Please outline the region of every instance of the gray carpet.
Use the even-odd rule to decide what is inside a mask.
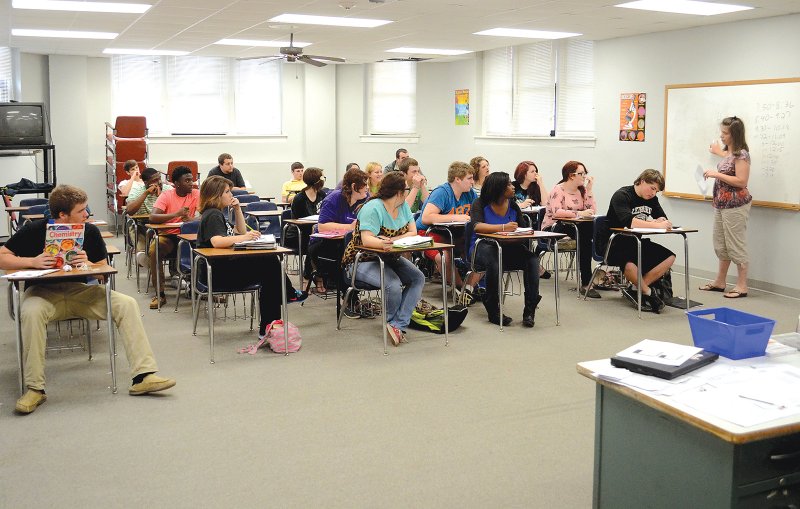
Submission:
[[[189,302],[182,303],[179,313],[149,311],[147,295],[137,295],[162,374],[178,379],[177,387],[159,395],[129,397],[127,363],[119,343],[120,392],[110,394],[106,332],[95,332],[95,361],[80,351],[48,354],[48,401],[29,417],[12,412],[17,395],[16,355],[11,319],[2,320],[0,333],[0,507],[419,507],[471,507],[582,508],[591,506],[594,426],[594,385],[576,373],[576,362],[609,356],[643,338],[692,342],[684,312],[668,307],[662,315],[644,314],[642,321],[617,293],[604,292],[601,301],[577,301],[572,280],[561,288],[561,326],[555,326],[552,280],[542,282],[542,299],[533,330],[521,328],[522,298],[509,296],[507,311],[516,321],[502,333],[487,321],[481,304],[473,306],[463,328],[452,334],[447,348],[443,336],[411,331],[408,342],[383,355],[380,320],[346,320],[336,332],[334,303],[313,297],[303,306],[290,305],[290,320],[301,328],[303,349],[290,357],[264,352],[252,357],[235,353],[256,338],[245,321],[217,321],[217,364],[209,365],[205,321],[193,338]],[[799,301],[751,290],[749,298],[735,301],[694,289],[692,296],[710,306],[726,305],[777,319],[776,333],[795,329]],[[134,283],[120,276],[117,289],[137,296]],[[430,285],[425,296],[437,304],[438,288]],[[682,296],[682,278],[676,278],[676,293]],[[702,282],[692,278],[693,289]]]

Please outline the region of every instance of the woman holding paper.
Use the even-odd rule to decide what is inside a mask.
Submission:
[[[719,262],[718,272],[714,281],[699,288],[706,291],[725,292],[727,275],[731,262],[735,263],[737,268],[737,280],[733,289],[722,296],[729,298],[740,298],[748,296],[748,284],[747,280],[749,259],[747,251],[746,232],[752,198],[747,188],[750,170],[750,161],[749,148],[745,139],[745,127],[743,121],[735,116],[722,119],[720,137],[722,146],[715,142],[710,147],[710,152],[723,158],[715,170],[704,171],[704,178],[714,178],[713,199],[714,214],[713,243]]]
[[[199,209],[201,216],[197,237],[197,248],[232,248],[235,243],[258,239],[261,233],[247,227],[238,199],[232,195],[230,181],[220,176],[212,176],[205,179],[200,187]],[[259,295],[260,319],[259,338],[263,337],[267,324],[281,317],[280,278],[280,265],[276,256],[237,258],[235,262],[223,259],[212,264],[213,288],[217,290],[241,288],[256,283],[260,284]],[[235,225],[228,222],[222,209],[229,207],[234,211]],[[287,278],[287,293],[294,295],[294,290]],[[206,275],[204,271],[199,277],[205,283]]]
[[[377,193],[359,211],[352,239],[346,248],[342,261],[348,278],[352,275],[353,265],[357,245],[388,251],[392,251],[394,240],[417,235],[416,225],[406,199],[406,188],[405,175],[401,172],[389,172],[382,180]],[[382,256],[385,266],[385,279],[386,325],[393,344],[397,347],[401,341],[405,341],[405,330],[409,323],[414,309],[421,296],[425,278],[421,271],[409,260],[397,254]],[[380,266],[374,256],[362,255],[356,273],[356,280],[375,287],[380,287]]]
[[[523,215],[515,199],[514,186],[507,173],[497,172],[488,175],[482,189],[481,195],[472,205],[470,215],[475,227],[470,241],[469,254],[471,257],[479,233],[500,233],[515,231]],[[534,327],[536,307],[541,299],[539,292],[539,257],[526,248],[526,242],[504,243],[502,247],[503,266],[505,270],[523,270],[524,297],[523,326]],[[480,270],[486,270],[486,293],[483,301],[490,322],[499,325],[501,320],[503,325],[509,325],[513,319],[507,316],[500,316],[499,305],[499,287],[500,281],[498,252],[495,245],[489,242],[480,242],[475,253],[475,262]]]
[[[657,193],[664,189],[664,179],[660,172],[648,168],[639,175],[632,186],[624,186],[614,193],[606,216],[609,228],[641,228],[672,229],[672,224],[667,218],[657,198]],[[675,261],[675,254],[668,249],[646,238],[641,239],[642,273],[641,287],[643,300],[648,303],[653,313],[660,313],[664,304],[650,287],[663,276]],[[638,286],[638,260],[636,239],[628,236],[618,236],[614,239],[609,256],[609,264],[621,268],[627,280]],[[626,287],[623,291],[624,296],[634,303],[638,300],[636,291]],[[606,241],[609,235],[605,234]]]

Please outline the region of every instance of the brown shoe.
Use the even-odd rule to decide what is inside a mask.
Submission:
[[[148,375],[139,383],[132,385],[129,391],[129,395],[141,395],[166,390],[176,385],[176,381],[172,379],[161,377],[151,373]]]
[[[150,303],[149,308],[152,309],[158,309],[159,307],[159,298],[154,296]],[[160,306],[165,306],[167,302],[166,298],[163,294],[160,298]]]
[[[18,399],[16,403],[15,410],[20,413],[25,414],[30,414],[40,405],[46,401],[47,397],[45,393],[32,389],[28,389],[23,396]]]

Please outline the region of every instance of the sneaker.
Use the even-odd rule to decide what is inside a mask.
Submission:
[[[596,299],[600,299],[601,295],[593,288],[591,288],[583,287],[582,289],[581,287],[581,292],[585,293],[585,295],[589,298]]]
[[[288,303],[297,303],[305,301],[308,297],[308,293],[304,291],[295,290],[295,294],[293,297],[289,297],[287,300]]]
[[[158,309],[159,307],[159,298],[154,296],[150,303],[149,308],[152,309]],[[167,302],[166,296],[162,295],[160,298],[160,306],[164,306],[168,303]]]
[[[629,286],[621,290],[624,297],[635,307],[637,307],[637,293],[634,286]],[[647,296],[642,295],[642,311],[653,311],[649,301]]]
[[[345,306],[344,311],[344,317],[351,319],[358,319],[362,318],[360,310],[356,308],[355,304],[350,306]]]
[[[387,323],[386,325],[388,332],[390,338],[393,345],[397,347],[400,343],[402,339],[403,335],[401,330],[391,324]]]
[[[552,275],[549,271],[545,270],[539,275],[540,279],[549,279],[553,276]]]
[[[45,393],[28,388],[24,395],[17,400],[15,408],[16,411],[23,414],[30,414],[40,405],[46,401],[47,397]]]
[[[496,325],[500,325],[499,313],[496,315],[489,315],[488,319],[490,323],[492,323]],[[503,315],[502,324],[504,326],[508,326],[513,322],[512,318],[506,315]]]
[[[148,375],[139,383],[132,385],[129,391],[129,395],[141,395],[166,390],[176,385],[176,381],[174,379],[164,378],[152,373]]]
[[[471,305],[475,300],[472,292],[469,288],[465,288],[459,292],[458,297],[457,303],[466,307]]]
[[[651,294],[648,296],[643,296],[643,301],[646,300],[650,305],[652,312],[658,314],[664,309],[665,305],[663,301],[651,290]]]
[[[135,256],[136,261],[139,267],[145,268],[149,267],[149,258],[146,253],[142,251],[138,251]]]

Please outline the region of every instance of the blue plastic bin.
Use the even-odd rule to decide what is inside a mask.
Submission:
[[[721,355],[730,359],[741,359],[760,356],[764,355],[769,338],[776,321],[767,318],[724,307],[686,311],[695,346]]]

